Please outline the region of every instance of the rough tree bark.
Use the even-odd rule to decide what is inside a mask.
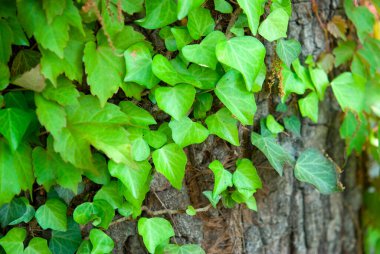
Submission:
[[[325,101],[320,103],[319,124],[314,124],[305,118],[302,123],[302,136],[298,138],[291,135],[280,134],[280,141],[286,149],[296,157],[306,148],[313,147],[324,150],[344,171],[340,178],[346,188],[344,192],[328,196],[322,195],[309,185],[301,183],[294,178],[293,168],[286,168],[282,178],[269,165],[262,154],[250,144],[249,135],[252,130],[258,130],[259,119],[269,113],[279,116],[274,109],[278,101],[275,91],[273,87],[270,95],[267,88],[257,96],[258,111],[255,117],[255,125],[252,129],[240,128],[240,137],[243,145],[238,148],[232,147],[216,137],[210,136],[204,144],[193,146],[187,149],[189,161],[186,173],[186,183],[182,191],[173,190],[162,177],[156,175],[146,204],[151,210],[174,209],[185,209],[190,203],[195,207],[204,207],[209,203],[200,192],[212,189],[212,174],[207,165],[216,158],[232,166],[239,157],[252,158],[263,181],[263,189],[255,194],[258,205],[258,212],[252,212],[242,206],[231,209],[217,208],[201,213],[193,217],[184,214],[166,215],[175,227],[177,243],[201,243],[208,254],[215,253],[330,253],[361,253],[361,238],[359,220],[359,212],[361,205],[361,189],[357,172],[361,169],[360,159],[353,157],[344,159],[344,143],[339,137],[339,123],[342,115],[331,93],[327,92]],[[289,37],[298,39],[303,46],[302,57],[312,54],[315,58],[324,51],[329,42],[326,38],[309,0],[294,0],[293,5],[293,14],[289,29]],[[136,224],[132,222],[114,223],[109,230],[116,243],[115,253],[124,253],[135,254],[146,253],[142,247],[141,240],[136,234]],[[334,15],[343,13],[340,0],[315,0],[318,4],[318,12],[322,21],[328,21]],[[290,108],[291,113],[298,114],[294,102]],[[273,45],[266,45],[269,49]]]

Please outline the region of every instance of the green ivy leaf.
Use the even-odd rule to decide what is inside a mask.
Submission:
[[[123,126],[130,123],[130,119],[115,105],[108,103],[102,108],[98,100],[94,97],[89,95],[85,96],[82,95],[79,99],[79,104],[70,106],[65,108],[67,115],[67,126],[57,133],[52,133],[54,140],[54,147],[55,151],[60,153],[63,159],[70,162],[78,168],[89,169],[94,168],[90,145],[102,151],[110,158],[117,162],[122,162],[129,163],[132,159],[130,149],[130,141],[128,137],[128,133]]]
[[[224,75],[219,81],[216,87],[215,92],[217,96],[222,102],[232,113],[243,125],[253,125],[253,118],[255,113],[257,109],[255,101],[254,95],[246,90],[242,76],[237,71],[231,70]]]
[[[271,114],[266,117],[266,125],[269,130],[274,134],[278,134],[284,131],[284,127],[276,121],[274,117]]]
[[[146,0],[145,3],[146,16],[142,19],[136,21],[136,23],[143,27],[147,29],[155,29],[163,27],[176,21],[177,19],[177,3],[173,0],[164,0],[160,1],[152,0]]]
[[[22,222],[27,223],[34,217],[35,212],[34,208],[30,205],[28,200],[23,197],[19,197],[21,198],[14,198],[11,202],[0,207],[0,217],[1,227],[4,228],[8,225],[15,225]]]
[[[158,131],[150,130],[146,130],[144,131],[143,132],[143,137],[150,146],[156,149],[157,149],[161,147],[165,144],[167,143],[167,138],[166,134],[161,131],[157,130]]]
[[[312,69],[310,68],[309,70],[311,79],[316,89],[317,94],[320,101],[323,101],[326,88],[329,86],[329,82],[328,77],[326,73],[323,69],[318,68]]]
[[[351,112],[347,112],[347,113],[343,121],[339,130],[341,138],[346,140],[346,146],[347,156],[349,156],[354,149],[357,153],[361,153],[364,145],[366,141],[366,137],[369,135],[368,130],[368,122],[364,115],[360,113],[357,117]]]
[[[232,175],[229,171],[225,170],[223,165],[220,161],[216,160],[215,160],[209,164],[209,168],[211,169],[214,174],[215,179],[214,184],[213,195],[213,199],[217,199],[215,198],[229,187],[232,187],[233,183],[232,182]]]
[[[62,59],[53,52],[49,50],[44,49],[40,46],[40,51],[42,55],[41,60],[41,73],[47,78],[56,86],[57,78],[59,75],[64,73],[69,79],[79,81],[77,82],[82,82],[83,69],[82,66],[82,61],[84,45],[84,41],[81,35],[77,35],[76,33],[72,33],[66,47],[65,48],[63,54],[64,55]]]
[[[78,249],[76,253],[77,254],[91,254],[92,246],[90,240],[83,240]]]
[[[277,44],[276,47],[276,52],[278,56],[281,60],[283,62],[289,67],[294,60],[297,59],[301,52],[301,45],[297,40],[291,39],[290,40],[280,39]]]
[[[338,46],[333,49],[333,53],[335,57],[335,67],[337,67],[345,63],[351,59],[352,59],[353,56],[356,48],[356,43],[353,41],[344,41],[342,42],[338,42]]]
[[[36,212],[35,216],[39,225],[44,229],[48,229],[48,228],[59,231],[66,231],[67,229],[67,219],[66,215],[67,207],[63,202],[58,199],[48,199],[45,204],[39,207]]]
[[[150,154],[150,148],[147,142],[141,137],[142,138],[135,139],[132,143],[132,148],[131,146],[132,152],[132,158],[136,161],[142,161],[147,160]]]
[[[175,235],[174,231],[170,223],[166,220],[162,218],[150,218],[150,219],[142,217],[138,222],[138,232],[142,237],[145,245],[149,253],[155,253],[156,248],[160,245],[164,245],[168,244],[170,237]]]
[[[23,228],[20,228],[16,227],[11,229],[10,229],[4,237],[0,238],[0,244],[4,249],[6,254],[7,253],[24,253],[24,246],[23,241],[25,240],[27,231]]]
[[[24,252],[24,254],[50,254],[52,253],[48,247],[47,240],[39,237],[35,237],[33,238],[32,238]]]
[[[373,32],[373,28],[375,23],[375,17],[367,7],[363,6],[353,6],[353,2],[351,2],[352,8],[350,8],[347,4],[348,1],[345,1],[344,7],[347,15],[350,20],[354,23],[360,42],[363,43],[368,36]]]
[[[189,12],[187,26],[190,34],[193,39],[198,40],[203,36],[207,35],[213,31],[215,26],[215,22],[211,15],[210,11],[207,9],[200,7]]]
[[[309,73],[307,68],[302,65],[301,64],[299,59],[296,59],[292,64],[292,66],[297,76],[302,82],[305,89],[309,89],[313,91],[314,91],[314,87],[311,80]]]
[[[106,201],[115,209],[122,207],[123,200],[123,196],[121,193],[121,189],[119,184],[118,181],[111,181],[107,184],[102,186],[100,190],[98,190],[93,199],[94,200],[104,200]]]
[[[209,134],[208,130],[201,124],[193,121],[189,117],[184,117],[178,120],[172,119],[169,124],[170,129],[171,127],[173,140],[181,147],[185,147],[192,144],[199,144],[203,142],[207,138]]]
[[[23,139],[26,132],[34,117],[32,113],[28,111],[17,108],[8,108],[4,109],[0,109],[0,122],[2,123],[0,126],[0,132],[8,141],[12,150],[15,151],[19,146]]]
[[[244,190],[255,191],[258,189],[262,188],[262,183],[260,178],[255,167],[253,165],[251,160],[247,159],[240,159],[242,160],[238,160],[236,164],[237,166],[236,170],[233,174],[232,178],[233,184],[237,189],[238,190]]]
[[[155,95],[159,108],[163,110],[174,118],[178,120],[185,116],[190,109],[192,105],[195,98],[195,93],[196,93],[195,89],[191,85],[185,84],[181,84],[174,87],[160,87],[155,90]]]
[[[192,216],[196,215],[196,211],[194,207],[190,205],[189,205],[186,210],[186,214]]]
[[[98,226],[107,229],[109,226],[115,214],[114,210],[108,202],[104,200],[94,200],[92,203],[88,202],[83,203],[75,208],[73,215],[74,221],[80,224],[84,225],[91,221],[94,226]]]
[[[140,207],[144,199],[146,194],[149,190],[149,186],[151,178],[151,165],[147,161],[135,163],[135,165],[118,164],[113,161],[109,161],[108,168],[112,176],[118,178],[123,184],[125,189],[124,191],[126,200],[136,207]]]
[[[116,49],[120,50],[122,52],[121,53],[128,49],[131,46],[137,43],[146,41],[145,40],[145,36],[139,32],[135,31],[133,26],[131,26],[125,25],[120,31],[113,35],[111,35],[112,41]],[[142,0],[127,0],[130,1],[144,1]],[[122,4],[126,2],[127,1],[122,1]],[[108,45],[108,42],[104,42],[107,43]]]
[[[48,22],[48,23],[52,23],[52,22],[56,16],[59,16],[63,14],[66,7],[66,1],[60,1],[59,3],[55,3],[55,1],[51,0],[43,0],[42,3],[42,7],[44,10],[45,11]]]
[[[231,114],[227,108],[223,108],[218,111],[218,112],[214,114],[209,116],[205,121],[209,130],[210,134],[214,134],[223,139],[236,146],[240,145],[237,126],[238,121],[231,116]]]
[[[213,196],[213,192],[211,191],[204,191],[203,193],[204,195],[209,201],[214,208],[216,208],[217,205],[221,198],[221,197],[219,194],[215,199]]]
[[[193,113],[195,118],[199,119],[204,118],[206,117],[206,113],[211,109],[213,100],[213,96],[209,93],[200,93],[202,94],[197,94],[195,99],[194,106],[194,111]]]
[[[237,37],[233,38],[228,41],[222,41],[217,44],[216,49],[216,55],[218,59],[221,63],[225,64],[241,72],[244,78],[246,85],[248,91],[252,91],[256,79],[264,63],[264,59],[266,50],[263,45],[260,41],[253,37],[247,36]]]
[[[178,50],[176,41],[172,32],[171,27],[167,26],[161,29],[160,28],[159,36],[164,40],[166,49],[170,51],[174,51]]]
[[[185,46],[193,41],[192,37],[191,37],[187,28],[187,27],[182,26],[180,27],[172,27],[171,30],[175,40],[177,49],[180,50]]]
[[[6,21],[2,19],[0,21],[0,63],[7,64],[12,52],[12,48],[11,47],[13,39],[13,33],[10,27]]]
[[[121,101],[119,105],[122,112],[123,112],[131,119],[129,120],[131,125],[135,126],[148,127],[146,126],[157,124],[157,123],[151,114],[147,111],[130,101]]]
[[[166,246],[164,250],[164,253],[169,254],[206,254],[204,250],[201,247],[201,246],[193,244],[188,244],[180,246],[178,245],[172,244],[170,244]]]
[[[54,184],[58,184],[65,188],[71,189],[74,193],[77,193],[78,184],[82,181],[82,176],[81,178],[82,171],[71,164],[63,161],[60,155],[56,153],[53,149],[52,138],[49,136],[47,144],[47,151],[41,147],[36,147],[33,151],[33,163],[34,171],[36,178],[38,184],[43,185],[47,192]]]
[[[363,109],[363,104],[365,92],[365,80],[364,80],[358,76],[354,75],[351,73],[346,72],[341,74],[332,81],[331,84],[334,94],[339,104],[344,111],[350,109],[359,112]]]
[[[112,239],[106,234],[102,231],[98,229],[91,229],[89,236],[92,246],[91,254],[106,254],[112,252],[112,251],[114,247],[114,243]]]
[[[287,36],[287,31],[289,19],[289,16],[285,10],[281,8],[272,11],[268,16],[261,24],[259,28],[259,34],[265,38],[267,40],[271,42]]]
[[[6,64],[0,63],[0,91],[4,89],[9,85],[10,75],[9,68]]]
[[[217,43],[222,41],[226,41],[226,37],[222,32],[218,31],[213,31],[204,38],[200,44],[195,44],[186,46],[182,48],[182,52],[185,58],[189,61],[215,70],[218,62],[216,57],[215,50]]]
[[[0,206],[11,201],[14,195],[19,194],[21,190],[32,190],[32,188],[34,181],[31,156],[31,147],[25,144],[21,144],[16,151],[12,152],[10,148],[6,142],[1,138],[0,141],[0,176],[1,174],[0,183]]]
[[[219,11],[219,12],[227,14],[232,13],[233,9],[233,8],[230,3],[229,3],[225,0],[214,0],[214,2],[215,10]]]
[[[305,97],[299,100],[298,103],[302,117],[308,117],[315,123],[319,122],[318,121],[319,109],[318,96],[315,92],[311,92]]]
[[[278,174],[282,176],[283,172],[283,168],[285,164],[292,165],[293,161],[293,160],[289,154],[279,145],[273,137],[269,136],[263,136],[258,134],[254,132],[252,132],[251,136],[251,140],[252,144],[258,148],[267,158],[269,162],[272,166],[278,173]]]
[[[205,0],[178,0],[177,12],[177,16],[178,20],[180,20],[186,17],[190,11],[199,7],[203,4]]]
[[[323,156],[318,150],[314,149],[308,149],[301,154],[296,163],[294,173],[296,178],[300,181],[309,183],[313,185],[323,194],[329,194],[338,191],[337,184],[337,175],[336,170],[334,164]]]
[[[291,132],[297,137],[301,137],[301,123],[298,117],[294,115],[289,116],[291,117],[286,117],[283,119],[284,123],[286,129]]]
[[[124,56],[126,64],[127,71],[124,80],[126,82],[134,82],[146,87],[150,89],[159,83],[159,79],[153,74],[152,69],[152,56],[150,50],[147,46],[145,42],[141,42],[135,44],[130,47],[124,52]]]
[[[239,5],[244,11],[247,16],[249,25],[249,27],[253,35],[257,35],[257,30],[259,26],[260,18],[264,13],[264,6],[266,2],[266,0],[251,1],[249,0],[237,0],[237,1]]]
[[[200,82],[200,86],[196,87],[203,90],[209,90],[214,89],[217,83],[221,76],[220,73],[209,68],[203,67],[196,64],[191,64],[188,70],[191,75]]]
[[[67,230],[64,232],[53,230],[49,242],[49,247],[53,254],[74,254],[77,249],[82,241],[82,237],[80,228],[78,224],[70,217],[69,216],[67,223]]]
[[[162,174],[168,179],[172,186],[177,189],[181,189],[182,185],[182,181],[184,177],[187,160],[186,154],[184,152],[181,147],[176,144],[168,144],[153,152],[152,155],[153,162],[157,171]]]
[[[187,70],[188,69],[182,69],[180,70],[176,69],[172,62],[171,62],[163,56],[159,54],[157,54],[153,59],[152,70],[153,68],[153,73],[160,79],[166,83],[173,86],[177,84],[184,83],[190,84],[197,87],[201,87],[201,82],[195,79]]]
[[[115,52],[108,46],[98,46],[98,48],[94,42],[88,42],[85,46],[83,60],[85,65],[85,69],[87,74],[87,81],[90,86],[91,93],[99,98],[102,106],[104,106],[108,98],[112,97],[112,95],[116,92],[123,82],[123,80],[125,69],[124,65],[123,58],[115,54]]]
[[[271,11],[282,8],[286,11],[290,18],[292,14],[292,5],[291,0],[272,0],[271,5]]]
[[[62,76],[57,79],[56,87],[48,83],[42,93],[43,97],[44,97],[49,100],[56,102],[62,106],[66,106],[78,104],[78,98],[80,95],[74,84],[69,80]]]

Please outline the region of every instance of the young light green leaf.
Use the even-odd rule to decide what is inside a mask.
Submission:
[[[267,158],[269,162],[272,166],[278,173],[278,174],[282,176],[283,172],[283,168],[285,164],[292,165],[293,161],[293,160],[289,154],[279,145],[273,137],[269,136],[263,136],[258,134],[254,132],[252,132],[251,136],[251,140],[252,144],[258,148]]]
[[[283,62],[289,67],[294,60],[297,59],[301,52],[301,45],[297,40],[291,39],[288,40],[282,39],[280,40],[279,40],[276,46],[276,52],[278,56],[281,60]]]
[[[44,97],[49,100],[56,102],[62,106],[66,106],[76,104],[78,103],[78,98],[80,95],[76,87],[71,81],[66,78],[62,76],[57,79],[57,82],[55,87],[51,84],[48,82],[45,88],[42,93],[43,97]]]
[[[289,19],[289,16],[285,10],[281,8],[272,11],[268,16],[261,24],[259,28],[259,34],[265,38],[267,40],[271,42],[287,36],[287,32]]]
[[[132,152],[132,158],[136,161],[142,161],[147,160],[150,154],[150,148],[147,142],[141,137],[142,138],[135,139],[132,143],[132,148],[131,146]]]
[[[169,238],[175,235],[175,234],[170,222],[162,218],[150,218],[150,219],[142,217],[138,222],[138,233],[142,236],[144,244],[149,252],[150,253],[155,253],[156,248],[160,245],[164,245],[169,243]]]
[[[244,11],[247,16],[249,24],[250,29],[253,35],[257,35],[257,28],[258,30],[261,15],[263,15],[264,11],[264,6],[266,2],[266,0],[259,0],[255,1],[245,0],[239,0],[237,1],[239,5]]]
[[[123,80],[125,73],[125,64],[123,58],[119,56],[107,45],[98,46],[93,42],[91,41],[85,44],[84,55],[83,59],[85,66],[85,70],[87,74],[87,81],[90,86],[91,93],[99,98],[102,106],[104,106],[107,101],[119,88],[123,82]]]
[[[158,131],[152,130],[144,130],[143,133],[143,137],[150,146],[156,149],[157,149],[163,146],[167,141],[167,136],[162,131],[156,130]]]
[[[186,214],[188,214],[188,215],[192,216],[196,215],[196,211],[193,206],[189,205],[191,206],[188,206],[186,210]]]
[[[77,249],[82,241],[82,237],[80,228],[78,224],[70,217],[69,216],[67,223],[67,231],[64,232],[53,230],[51,234],[51,237],[49,241],[49,248],[53,253],[54,254],[74,254]]]
[[[175,40],[177,49],[180,50],[185,46],[192,42],[193,40],[188,31],[187,27],[183,26],[179,27],[172,27],[171,30]]]
[[[94,226],[98,226],[107,229],[109,226],[115,214],[114,210],[108,202],[104,200],[94,200],[92,203],[88,202],[83,203],[75,208],[73,215],[74,221],[80,224],[84,225],[91,221]]]
[[[266,121],[266,125],[269,130],[274,134],[276,134],[280,133],[284,131],[284,127],[276,121],[276,120],[271,114],[267,116]]]
[[[217,199],[215,198],[229,187],[232,187],[233,183],[232,182],[232,175],[229,171],[225,170],[223,165],[220,161],[216,160],[215,160],[209,164],[209,168],[211,169],[214,174],[215,179],[214,184],[213,195],[213,199]]]
[[[188,70],[191,75],[200,82],[200,86],[196,87],[203,90],[209,90],[214,89],[217,83],[221,76],[222,75],[218,72],[206,67],[203,67],[199,65],[195,64],[191,64]]]
[[[242,160],[238,160],[236,164],[237,166],[236,170],[233,174],[232,178],[233,184],[238,190],[244,190],[255,191],[258,189],[262,188],[262,183],[260,178],[255,167],[254,167],[252,163],[253,162],[248,159],[240,159]]]
[[[155,29],[163,27],[176,21],[177,19],[177,3],[173,0],[164,0],[160,1],[152,0],[146,0],[145,3],[146,16],[142,19],[136,21],[136,23],[143,27],[147,29]]]
[[[138,126],[146,127],[157,123],[153,117],[149,112],[130,101],[121,101],[119,105],[122,112],[124,112],[130,119],[130,121],[131,125]]]
[[[178,120],[185,116],[190,109],[192,105],[195,98],[195,94],[196,92],[194,87],[190,85],[186,84],[181,84],[174,87],[160,87],[155,90],[155,97],[157,101],[158,106],[164,111],[173,117]]]
[[[323,69],[317,68],[314,69],[310,68],[309,70],[311,79],[313,83],[317,93],[320,101],[323,101],[326,88],[329,86],[329,82],[328,77],[326,73]]]
[[[48,199],[45,204],[39,207],[36,212],[35,216],[39,225],[44,229],[48,229],[48,228],[59,231],[66,231],[67,229],[67,218],[66,214],[67,210],[67,206],[63,202],[58,199]]]
[[[347,113],[343,121],[339,130],[341,138],[346,140],[346,146],[347,156],[349,156],[354,149],[357,153],[361,153],[364,145],[369,134],[368,131],[368,122],[364,115],[360,114],[356,116],[351,112],[347,112]]]
[[[91,254],[92,246],[92,245],[90,241],[91,240],[83,240],[78,249],[76,253],[77,254]]]
[[[238,134],[238,130],[237,125],[238,121],[231,116],[231,114],[227,108],[223,108],[218,111],[218,112],[214,114],[209,116],[205,121],[209,130],[210,134],[214,134],[223,139],[236,146],[240,145]]]
[[[284,120],[284,124],[286,129],[291,132],[297,137],[301,137],[301,123],[298,117],[294,115],[289,116],[291,117],[286,117],[282,120]]]
[[[190,118],[186,117],[182,118],[178,120],[172,119],[169,124],[170,129],[171,127],[173,140],[181,147],[185,147],[192,144],[198,144],[203,142],[208,136],[209,132],[202,124],[197,122],[193,122]]]
[[[253,118],[257,108],[256,105],[254,95],[246,90],[243,79],[240,73],[234,70],[230,70],[220,79],[216,87],[215,92],[217,96],[222,102],[232,113],[243,125],[253,125]]]
[[[190,11],[199,7],[203,4],[205,0],[178,0],[177,12],[177,16],[178,20],[180,20],[186,17]]]
[[[11,202],[0,207],[0,217],[1,227],[4,228],[8,225],[15,225],[21,222],[23,222],[28,223],[34,216],[35,212],[34,208],[30,205],[28,200],[23,197],[19,197],[21,198],[14,198]]]
[[[152,56],[150,50],[145,42],[140,42],[135,44],[130,47],[124,52],[124,56],[127,70],[126,75],[124,79],[125,82],[134,82],[141,85],[146,87],[146,88],[150,89],[159,83],[159,79],[153,74],[152,69]]]
[[[341,74],[332,81],[331,84],[334,94],[341,108],[345,111],[349,109],[359,112],[363,109],[364,100],[365,92],[365,80],[356,75],[351,73],[346,72]]]
[[[190,244],[183,245],[181,246],[174,244],[170,244],[165,247],[164,252],[166,254],[206,254],[204,250],[202,249],[200,245]]]
[[[92,246],[91,254],[106,254],[112,252],[112,251],[114,247],[114,243],[112,239],[106,234],[102,231],[98,229],[91,229],[89,236]]]
[[[181,189],[182,185],[182,181],[184,177],[187,160],[186,154],[184,152],[181,147],[176,144],[168,144],[163,147],[153,152],[152,155],[153,162],[157,171],[162,174],[168,179],[172,186],[177,189]]]
[[[207,9],[200,7],[189,12],[187,26],[190,34],[193,39],[198,40],[203,36],[207,35],[213,31],[215,26],[215,22],[211,15],[210,11]]]
[[[4,237],[0,238],[0,245],[2,246],[5,251],[5,253],[24,253],[24,246],[23,241],[25,240],[27,232],[24,228],[15,227],[15,228],[10,229]]]
[[[219,194],[215,199],[213,196],[213,192],[211,191],[204,191],[203,194],[209,201],[214,208],[216,208],[217,205],[221,198],[221,197]]]
[[[337,184],[338,182],[336,170],[334,164],[323,156],[318,150],[314,149],[308,149],[301,154],[296,163],[294,173],[296,178],[300,181],[309,183],[313,185],[323,194],[329,194],[338,191]]]
[[[21,143],[16,151],[12,152],[8,144],[1,138],[0,141],[0,176],[1,174],[0,183],[0,206],[11,201],[15,194],[19,194],[21,190],[32,190],[34,179],[32,165],[31,154],[32,152],[30,146]]]
[[[214,2],[215,10],[225,14],[232,13],[233,9],[233,8],[230,3],[229,3],[225,0],[214,0]]]
[[[216,57],[215,50],[217,43],[221,41],[226,41],[226,37],[222,32],[218,31],[213,31],[204,38],[200,44],[195,44],[186,46],[182,48],[182,52],[185,58],[189,61],[215,70],[218,62]]]
[[[50,254],[52,253],[48,246],[47,240],[39,237],[35,237],[33,238],[32,238],[28,245],[28,247],[24,250],[24,254]]]
[[[228,41],[222,41],[217,44],[216,49],[216,54],[217,58],[220,62],[229,66],[241,72],[244,78],[246,85],[248,91],[252,91],[256,79],[264,63],[264,59],[266,50],[261,42],[255,38],[250,36],[244,36],[242,37],[237,37],[233,38]]]
[[[304,117],[308,117],[315,123],[319,122],[318,121],[319,109],[318,96],[315,92],[311,92],[305,97],[299,100],[298,102],[301,114]]]

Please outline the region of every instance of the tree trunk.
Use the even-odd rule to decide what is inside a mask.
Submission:
[[[255,194],[259,212],[253,212],[241,205],[231,210],[220,207],[200,213],[193,217],[183,214],[168,215],[175,229],[176,235],[175,240],[179,243],[201,243],[207,254],[216,253],[330,253],[362,253],[359,213],[362,204],[360,180],[361,159],[353,156],[347,159],[344,156],[344,143],[339,136],[339,126],[342,115],[331,91],[327,91],[325,101],[320,103],[318,124],[314,124],[307,119],[302,120],[302,137],[281,134],[279,142],[296,157],[306,148],[312,147],[322,150],[344,171],[341,176],[345,191],[328,196],[322,195],[311,186],[300,182],[295,179],[292,168],[286,168],[282,178],[270,166],[263,155],[251,145],[249,137],[252,130],[258,131],[259,119],[269,113],[279,116],[274,109],[278,102],[278,94],[273,87],[271,93],[265,90],[256,96],[258,111],[255,116],[255,125],[250,129],[240,128],[241,147],[233,147],[216,137],[210,136],[205,143],[188,147],[187,152],[189,161],[186,173],[186,184],[180,192],[171,188],[163,177],[156,175],[153,181],[151,191],[147,199],[147,205],[151,210],[174,209],[185,209],[190,204],[197,208],[207,206],[208,202],[202,195],[202,191],[212,189],[213,176],[208,166],[211,161],[218,159],[233,166],[237,158],[243,157],[252,159],[263,182],[263,188]],[[295,0],[293,4],[293,14],[289,28],[289,37],[298,39],[303,46],[302,57],[313,55],[315,59],[331,42],[327,40],[310,1],[304,0]],[[132,222],[122,222],[112,226],[109,231],[116,243],[115,253],[145,253],[140,239],[136,234],[136,224]],[[343,13],[339,0],[315,0],[318,5],[318,12],[322,23],[327,23],[334,15]],[[286,115],[291,113],[298,115],[297,103],[293,100]],[[266,45],[270,56],[273,45]]]

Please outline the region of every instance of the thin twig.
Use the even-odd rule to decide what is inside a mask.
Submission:
[[[238,17],[242,11],[242,10],[239,6],[231,15],[231,17],[226,30],[226,35],[227,39],[231,38],[232,36],[231,29],[235,23]]]
[[[149,207],[143,206],[142,209],[144,211],[148,214],[152,216],[157,216],[166,214],[171,215],[178,214],[182,214],[186,212],[185,210],[180,210],[166,209],[153,211],[148,208]],[[205,212],[206,212],[212,207],[211,204],[210,204],[205,207],[203,207],[195,209],[196,213]]]

